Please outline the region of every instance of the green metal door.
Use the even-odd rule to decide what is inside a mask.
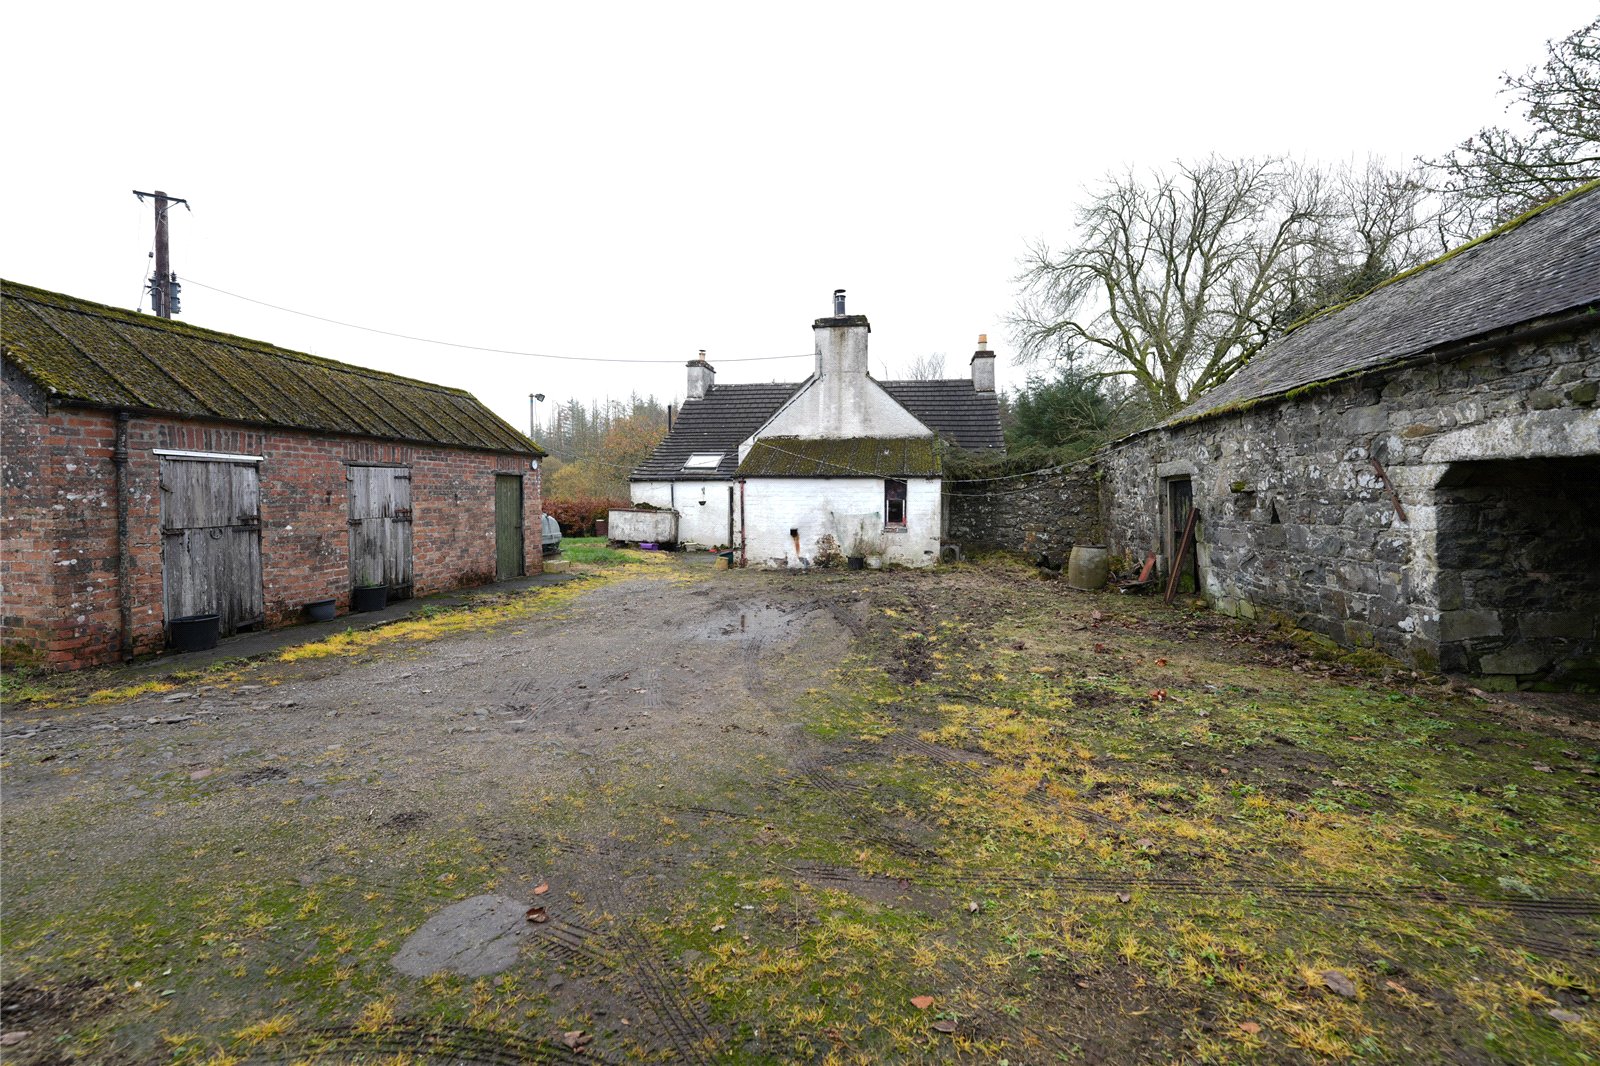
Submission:
[[[522,576],[524,569],[523,536],[523,500],[522,477],[518,475],[496,475],[496,543],[497,555],[496,578],[503,581]]]

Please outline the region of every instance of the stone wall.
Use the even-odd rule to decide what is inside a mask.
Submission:
[[[1586,625],[1566,606],[1583,600],[1543,565],[1554,555],[1600,558],[1600,537],[1589,510],[1568,505],[1580,494],[1594,495],[1593,479],[1549,488],[1560,504],[1527,514],[1503,536],[1480,538],[1470,550],[1475,579],[1462,591],[1463,552],[1453,548],[1450,509],[1470,504],[1452,484],[1465,464],[1599,456],[1600,326],[1543,333],[1534,325],[1499,346],[1348,380],[1187,425],[1145,432],[1101,453],[1104,515],[1111,548],[1137,556],[1154,549],[1165,557],[1173,518],[1167,514],[1169,484],[1188,477],[1201,518],[1198,537],[1203,593],[1220,610],[1245,616],[1272,615],[1351,647],[1372,646],[1430,668],[1441,664],[1491,678],[1504,687],[1544,683],[1561,673],[1558,664],[1494,655],[1508,647],[1526,645],[1518,597],[1490,591],[1483,574],[1517,572],[1523,585],[1542,582],[1548,592],[1537,613],[1564,618],[1531,623],[1564,626],[1565,654],[1580,660],[1594,652],[1596,610],[1588,610]],[[1481,520],[1494,525],[1514,510],[1503,502]],[[1398,507],[1373,460],[1379,463],[1398,496]],[[1446,570],[1441,578],[1441,520]],[[1538,541],[1536,552],[1518,545]]]
[[[949,509],[946,538],[968,548],[995,548],[1019,552],[1033,558],[1043,556],[1054,566],[1063,566],[1074,543],[1104,544],[1104,530],[1101,522],[1099,469],[1088,462],[1058,467],[1027,476],[947,483]]]

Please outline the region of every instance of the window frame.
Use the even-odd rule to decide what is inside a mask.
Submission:
[[[908,480],[885,478],[884,483],[884,526],[886,530],[906,530],[909,524],[908,501]],[[892,517],[892,504],[899,504],[900,519],[896,522]],[[897,485],[899,490],[898,497],[893,492]]]

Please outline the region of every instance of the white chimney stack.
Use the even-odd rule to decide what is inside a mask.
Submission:
[[[979,334],[977,349],[972,356],[971,367],[972,380],[976,392],[995,392],[995,354],[988,350],[987,334]]]
[[[714,384],[715,370],[705,359],[706,350],[700,350],[697,358],[686,363],[688,370],[686,400],[696,400],[704,398]]]

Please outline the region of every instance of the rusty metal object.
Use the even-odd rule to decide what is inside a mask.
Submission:
[[[1372,454],[1369,445],[1369,461],[1374,471],[1387,491],[1397,515],[1400,521],[1408,523],[1409,519],[1397,492],[1385,469],[1376,456]]]
[[[1169,606],[1175,598],[1179,581],[1182,573],[1182,563],[1191,548],[1199,514],[1198,508],[1191,507],[1184,528],[1178,549],[1175,553],[1173,564],[1163,602]],[[1196,569],[1196,591],[1198,594],[1199,575],[1197,564]]]

